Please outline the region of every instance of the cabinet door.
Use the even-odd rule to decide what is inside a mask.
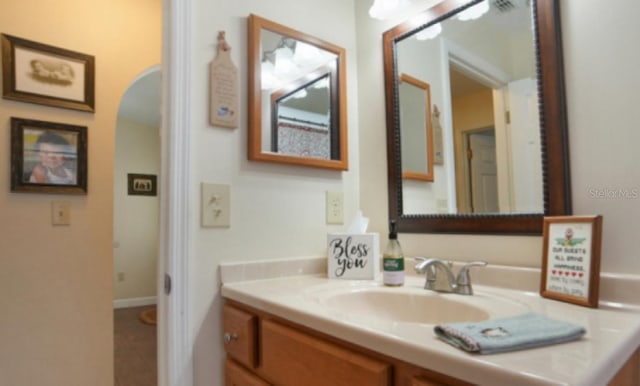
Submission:
[[[356,385],[379,386],[391,386],[392,365],[371,358],[293,329],[270,320],[261,320],[260,373],[271,382],[280,386],[352,386]]]
[[[252,368],[257,365],[257,316],[229,305],[225,304],[223,308],[223,318],[224,346],[227,354],[245,366]]]
[[[245,369],[241,366],[233,361],[227,358],[225,364],[225,386],[271,386],[266,382],[264,381]]]
[[[446,384],[439,382],[427,379],[428,378],[418,377],[412,377],[410,386],[446,386]]]

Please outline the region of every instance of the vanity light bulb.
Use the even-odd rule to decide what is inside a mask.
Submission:
[[[485,0],[481,2],[460,12],[457,18],[462,21],[474,20],[477,19],[489,11],[489,1]]]
[[[374,0],[374,3],[369,10],[369,15],[374,18],[382,20],[390,17],[393,12],[396,11],[400,4],[400,0]]]
[[[442,27],[440,23],[437,23],[433,25],[417,33],[416,32],[415,38],[422,41],[432,39],[438,36],[442,31]]]

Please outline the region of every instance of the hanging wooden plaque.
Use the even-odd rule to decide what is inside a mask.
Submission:
[[[217,126],[235,128],[238,126],[238,70],[232,61],[230,55],[231,48],[226,41],[224,31],[219,31],[217,53],[216,58],[210,63],[210,125]]]

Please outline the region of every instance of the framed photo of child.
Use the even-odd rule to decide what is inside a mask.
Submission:
[[[540,294],[545,297],[594,308],[598,308],[599,298],[600,260],[602,228],[602,215],[592,216],[565,216],[545,217],[543,223],[543,255]]]
[[[87,127],[12,117],[11,122],[11,192],[18,192],[70,194],[87,194]]]

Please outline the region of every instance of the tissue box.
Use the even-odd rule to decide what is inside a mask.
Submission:
[[[379,233],[373,233],[356,234],[338,233],[329,233],[327,239],[328,273],[328,278],[357,279],[374,279],[379,270],[379,262],[380,258],[379,245]]]

